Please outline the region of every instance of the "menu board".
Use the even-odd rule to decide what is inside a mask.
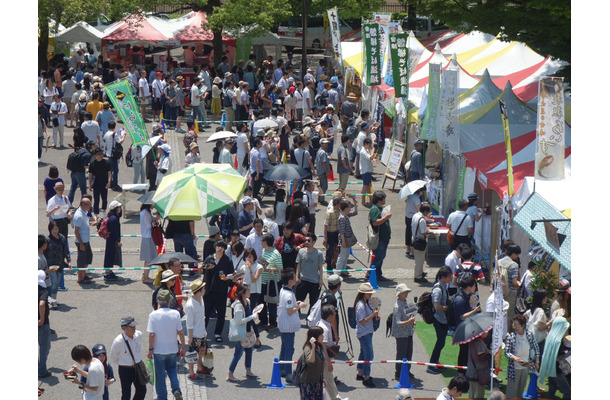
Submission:
[[[395,141],[391,150],[390,157],[385,172],[385,176],[394,180],[396,180],[398,176],[399,169],[404,155],[405,149],[405,143]]]

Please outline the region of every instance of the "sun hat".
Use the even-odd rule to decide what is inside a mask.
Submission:
[[[330,104],[329,103],[326,107],[326,109],[330,109],[335,110],[335,109],[334,105]]]
[[[359,98],[352,92],[351,91],[347,97],[348,99],[356,101]]]
[[[232,73],[228,71],[224,74],[225,78],[226,78],[231,76],[232,74]]]
[[[314,120],[310,117],[305,117],[305,119],[303,121],[303,126],[305,126],[310,125],[314,123]]]
[[[321,138],[319,142],[320,144],[329,143],[331,142],[326,138]]]
[[[215,77],[213,81],[213,84],[218,84],[222,82],[221,78],[219,77]]]
[[[395,291],[396,289],[396,295],[397,297],[401,294],[405,292],[411,292],[411,289],[407,287],[408,286],[404,283],[401,283],[397,285]]]
[[[343,280],[338,274],[333,274],[328,277],[328,283],[332,285],[336,285],[340,284]]]
[[[198,144],[196,142],[192,142],[189,146],[191,151],[192,149],[196,148],[199,148]]]
[[[162,277],[161,282],[164,283],[177,276],[174,272],[169,269],[166,270],[162,272]]]
[[[412,396],[410,390],[406,388],[401,388],[403,389],[400,389],[397,396],[396,397],[397,400],[401,400],[412,399]]]
[[[109,204],[108,209],[108,211],[111,211],[121,206],[121,203],[118,201],[114,200]]]
[[[377,292],[372,288],[372,287],[370,283],[366,282],[359,285],[358,291],[359,293],[363,293],[367,294],[370,293],[372,294]]]
[[[79,101],[86,101],[87,99],[87,97],[86,93],[81,93],[79,96]]]
[[[190,285],[190,289],[192,293],[195,293],[202,289],[206,284],[205,282],[204,282],[200,279],[195,279]]]
[[[130,326],[135,327],[137,324],[133,316],[126,316],[122,318],[120,323],[122,327],[123,326]]]
[[[248,196],[244,196],[240,201],[240,205],[241,204],[244,206],[249,204],[253,202],[253,200],[252,198]]]
[[[169,290],[165,289],[162,289],[158,291],[157,296],[157,302],[162,302],[168,305],[171,298],[171,294]]]
[[[183,80],[183,79],[182,75],[180,75],[176,77],[175,80],[177,82],[182,82]]]
[[[92,349],[92,354],[96,356],[102,354],[107,354],[105,346],[102,344],[96,344]]]
[[[213,236],[220,232],[220,228],[214,225],[213,225],[209,227],[209,236]]]

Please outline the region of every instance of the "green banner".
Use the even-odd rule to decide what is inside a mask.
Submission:
[[[408,33],[396,33],[389,35],[390,51],[393,78],[393,82],[396,98],[408,98],[409,82],[409,53],[407,45]]]
[[[105,86],[104,89],[108,97],[111,101],[131,138],[133,146],[143,145],[148,143],[149,137],[141,113],[139,105],[133,96],[128,79],[122,80]]]
[[[440,104],[440,80],[441,64],[429,64],[429,85],[428,90],[426,111],[420,135],[420,139],[425,140],[436,141],[436,134],[438,123]]]
[[[251,37],[240,37],[237,39],[236,50],[236,57],[235,61],[236,65],[239,60],[248,61],[251,50]]]
[[[381,42],[381,30],[378,23],[365,23],[363,26],[364,38],[365,60],[366,76],[368,85],[377,85],[381,84]]]
[[[456,209],[458,209],[458,201],[465,198],[464,193],[465,180],[466,168],[466,159],[460,155],[459,163],[458,178],[457,194],[456,201]]]

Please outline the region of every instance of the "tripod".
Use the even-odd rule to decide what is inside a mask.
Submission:
[[[347,345],[346,355],[351,354],[350,358],[354,358],[353,346],[350,333],[348,327],[348,322],[347,316],[343,302],[342,291],[340,290],[336,293],[338,294],[337,299],[338,303],[338,307],[341,313],[341,319],[346,339]]]

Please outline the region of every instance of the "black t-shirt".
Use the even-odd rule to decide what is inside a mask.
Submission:
[[[43,286],[38,286],[38,301],[44,301],[45,307],[44,318],[43,325],[48,325],[49,323],[49,313],[48,300],[49,294],[46,288],[41,287]],[[38,319],[40,319],[40,311],[38,307]]]
[[[222,270],[226,276],[234,272],[234,265],[226,254],[224,254],[217,263],[213,255],[208,256],[204,261],[204,265],[213,264],[216,266],[210,269],[205,269],[206,295],[217,295],[222,294],[226,296],[229,286],[232,286],[232,280],[221,280],[219,274]]]
[[[174,234],[191,234],[190,223],[190,221],[173,221],[169,220],[172,225]]]
[[[203,251],[203,257],[204,259],[208,257],[209,255],[213,255],[215,252],[215,240],[209,239],[204,242]]]
[[[108,172],[111,172],[112,170],[110,162],[105,158],[100,161],[94,159],[90,162],[89,167],[89,173],[94,175],[94,181],[93,185],[97,187],[102,187],[108,185]]]

